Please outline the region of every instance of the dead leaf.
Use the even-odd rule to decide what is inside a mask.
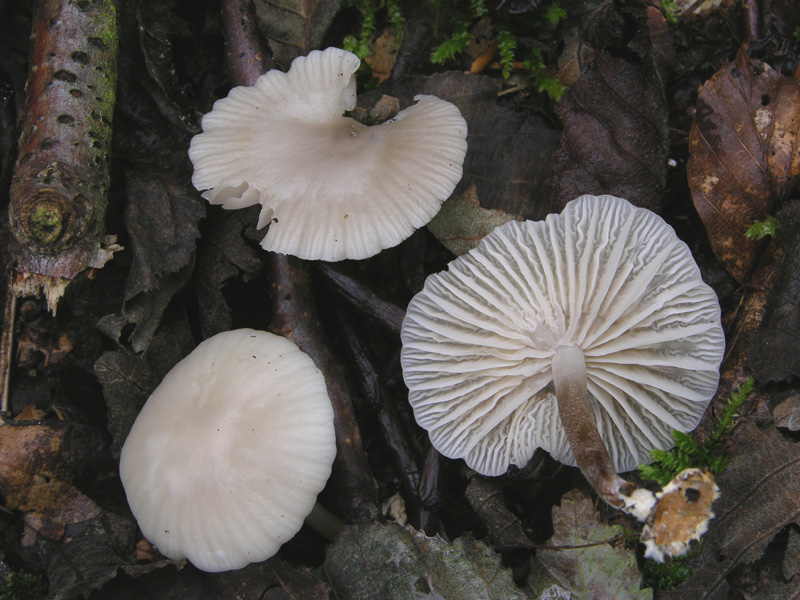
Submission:
[[[687,174],[694,204],[704,223],[715,254],[731,275],[741,282],[748,280],[765,245],[746,238],[746,230],[757,220],[762,220],[775,211],[794,186],[800,173],[800,152],[797,145],[800,132],[800,83],[775,71],[767,64],[750,58],[746,50],[741,48],[734,62],[727,64],[703,85],[697,101],[696,116],[689,135],[690,156],[687,166]]]
[[[761,430],[751,421],[745,421],[734,441],[733,456],[727,468],[717,479],[722,495],[714,506],[716,516],[703,540],[701,561],[692,576],[673,592],[661,592],[664,599],[683,599],[689,597],[699,600],[726,599],[743,593],[752,594],[754,590],[735,589],[740,586],[748,586],[741,579],[737,582],[736,576],[748,570],[754,571],[758,581],[758,571],[767,566],[759,562],[768,546],[779,532],[789,525],[800,521],[800,444],[786,438],[773,426]],[[791,597],[800,592],[800,581],[795,577],[791,593],[781,597]]]
[[[570,591],[572,600],[590,600],[601,598],[608,600],[639,599],[649,599],[653,597],[652,589],[639,589],[640,576],[634,551],[625,549],[621,543],[615,547],[608,543],[599,543],[623,534],[623,527],[616,525],[608,525],[603,523],[591,500],[577,490],[572,490],[562,497],[560,506],[554,507],[552,512],[554,532],[548,545],[570,547],[562,549],[538,549],[533,565],[536,576],[534,588],[538,593],[555,583],[562,588]]]
[[[774,280],[767,293],[763,319],[752,337],[746,363],[758,380],[763,382],[788,380],[800,374],[800,284],[800,202],[795,201],[786,206],[779,214],[779,238],[782,244],[783,254],[777,265]]]
[[[173,366],[193,349],[194,343],[187,324],[179,319],[163,324],[144,354],[138,356],[125,349],[104,352],[94,364],[94,370],[102,387],[109,415],[108,427],[113,437],[112,451],[113,457],[118,457],[123,443],[139,412],[149,396],[161,380]]]
[[[776,406],[773,412],[774,421],[777,427],[789,429],[791,431],[800,431],[800,394],[794,394]]]
[[[524,600],[526,596],[514,583],[509,572],[501,565],[499,556],[486,545],[467,536],[459,538],[450,544],[437,537],[431,538],[422,533],[395,523],[377,523],[347,526],[328,550],[323,569],[338,600],[373,600],[377,598],[428,598],[442,600],[471,600],[495,598]]]
[[[647,6],[634,2],[606,3],[589,15],[585,38],[598,52],[555,107],[564,125],[559,146],[555,154],[554,209],[559,212],[569,201],[584,194],[611,194],[625,198],[636,205],[660,212],[665,187],[669,138],[667,120],[667,105],[662,82],[651,47]]]
[[[281,0],[274,2],[263,0],[255,0],[254,5],[259,28],[269,42],[275,62],[283,69],[287,69],[294,58],[303,55],[320,46],[324,35],[340,7],[341,0]]]
[[[100,508],[89,498],[77,489],[72,483],[73,475],[67,462],[68,458],[62,446],[64,433],[67,426],[64,422],[17,425],[9,422],[0,428],[0,491],[6,510],[19,510],[25,512],[27,525],[50,539],[58,540],[63,537],[67,526],[86,521],[101,514]]]
[[[237,277],[247,283],[264,267],[260,257],[263,252],[247,242],[245,232],[249,228],[254,230],[260,206],[242,210],[214,212],[210,225],[198,247],[194,284],[201,310],[198,315],[204,339],[222,331],[231,330],[233,321],[230,307],[223,293],[226,283]]]
[[[482,75],[448,72],[422,77],[414,77],[402,84],[396,84],[383,92],[400,98],[404,106],[409,106],[415,94],[431,94],[454,103],[459,109],[468,124],[468,149],[463,169],[465,174],[454,195],[462,195],[469,184],[474,182],[481,207],[502,211],[517,217],[535,220],[543,220],[551,210],[552,155],[558,143],[559,133],[541,117],[514,110],[513,106],[499,105],[497,99],[498,86],[488,77]],[[365,95],[364,101],[369,103],[370,97]]]
[[[432,221],[428,223],[427,227],[440,242],[456,256],[463,254],[476,247],[484,236],[498,226],[515,219],[515,217],[499,210],[493,210],[481,208],[475,185],[472,182],[462,195],[447,200]]]
[[[165,275],[177,272],[190,263],[195,249],[195,240],[201,236],[198,227],[199,222],[205,215],[205,204],[186,182],[176,180],[174,176],[152,168],[139,172],[133,172],[128,175],[125,219],[133,255],[133,262],[126,286],[125,299],[129,300],[138,294],[156,289]]]

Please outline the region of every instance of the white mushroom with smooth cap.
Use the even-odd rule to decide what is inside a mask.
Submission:
[[[273,334],[249,329],[242,329],[218,334],[204,341],[168,373],[141,410],[123,447],[120,460],[120,473],[130,507],[145,537],[170,559],[188,558],[197,568],[214,572],[235,569],[270,557],[299,530],[330,475],[335,449],[333,413],[323,377],[310,358],[291,342]]]
[[[361,61],[353,54],[335,47],[296,58],[286,74],[275,69],[261,76],[252,87],[236,87],[202,119],[203,132],[193,138],[188,153],[194,165],[193,185],[211,202],[232,210],[261,203],[258,227],[270,226],[261,244],[265,249],[304,258],[331,261],[366,258],[403,241],[416,229],[429,222],[460,181],[466,149],[467,125],[456,106],[431,95],[416,96],[416,103],[383,124],[368,127],[342,114],[356,106],[355,72]]]
[[[431,275],[409,305],[402,329],[402,366],[416,420],[429,432],[433,445],[448,457],[463,458],[471,468],[485,475],[502,475],[510,465],[524,465],[540,447],[562,463],[579,466],[603,499],[644,521],[656,500],[648,490],[635,489],[616,474],[650,461],[650,450],[672,447],[672,430],[689,431],[697,425],[716,389],[725,344],[716,294],[704,281],[688,247],[658,215],[611,196],[582,196],[542,222],[511,222],[488,234],[477,248],[453,261],[446,272]]]

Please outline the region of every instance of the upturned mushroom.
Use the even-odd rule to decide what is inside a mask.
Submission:
[[[510,465],[524,465],[539,447],[564,464],[578,466],[604,501],[645,521],[651,514],[657,498],[616,475],[650,460],[649,450],[672,447],[671,430],[689,431],[697,425],[717,387],[724,343],[717,297],[704,282],[688,248],[659,216],[612,196],[582,196],[542,222],[510,222],[488,234],[477,248],[451,262],[446,272],[431,275],[409,305],[402,329],[402,366],[416,420],[428,431],[434,446],[447,457],[462,458],[478,473],[495,476],[504,473]]]
[[[188,154],[194,165],[193,185],[211,202],[232,210],[261,203],[258,229],[269,226],[261,244],[265,249],[304,258],[331,261],[366,258],[403,241],[416,229],[430,221],[461,179],[466,147],[467,124],[454,104],[429,95],[416,96],[415,103],[384,123],[370,128],[343,114],[356,106],[355,72],[361,61],[353,54],[335,47],[296,58],[286,74],[275,69],[261,76],[252,87],[235,87],[202,120],[203,132],[193,138]]]
[[[187,558],[199,569],[213,572],[236,569],[269,558],[300,529],[329,477],[335,453],[333,414],[323,377],[310,358],[287,339],[247,328],[219,334],[204,341],[168,373],[141,410],[124,444],[120,460],[120,473],[128,502],[144,536],[164,555],[173,559]]]

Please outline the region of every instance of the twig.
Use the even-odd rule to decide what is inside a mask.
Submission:
[[[344,339],[347,343],[358,374],[360,392],[369,407],[365,407],[377,420],[393,462],[401,474],[401,490],[406,501],[408,511],[412,517],[419,512],[418,508],[409,504],[416,501],[420,482],[419,454],[416,445],[412,442],[413,434],[409,429],[398,408],[399,404],[396,398],[391,397],[391,393],[386,387],[374,364],[368,357],[369,351],[353,326],[340,311],[336,320],[340,325]]]
[[[7,291],[4,313],[2,337],[0,339],[0,378],[2,378],[2,382],[0,386],[2,397],[0,397],[0,412],[4,413],[9,410],[9,397],[10,375],[13,352],[13,335],[15,323],[17,298],[9,284]]]
[[[109,160],[112,118],[115,101],[118,40],[115,0],[76,1],[58,0],[38,0],[35,11],[26,103],[17,159],[10,192],[10,223],[13,236],[12,251],[16,264],[15,293],[22,295],[45,293],[52,312],[67,284],[85,269],[102,267],[117,249],[113,238],[104,238],[103,231],[109,181]]]
[[[760,9],[758,0],[743,0],[744,20],[744,34],[745,42],[748,46],[761,40],[761,26]]]
[[[266,264],[273,291],[273,311],[271,329],[291,340],[310,356],[324,375],[333,407],[337,446],[337,456],[334,466],[334,476],[341,486],[340,503],[344,518],[351,521],[368,521],[377,518],[377,486],[370,470],[351,402],[351,394],[340,365],[333,356],[318,317],[313,296],[308,264],[299,259],[276,253],[268,253]],[[242,15],[252,15],[252,3],[247,0],[226,0],[222,8],[228,36],[237,40],[229,45],[238,49],[238,53],[231,56],[231,63],[240,62],[228,72],[231,79],[236,85],[245,85],[255,80],[263,63],[255,56],[260,53],[257,34],[251,25],[252,17],[241,18]]]
[[[394,333],[399,335],[406,311],[390,301],[383,299],[374,291],[367,286],[357,281],[329,264],[321,263],[316,267],[331,286],[357,309],[373,319],[384,325]]]

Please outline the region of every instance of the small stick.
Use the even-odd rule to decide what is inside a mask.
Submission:
[[[118,39],[115,0],[39,0],[35,8],[26,102],[18,153],[10,191],[10,219],[13,258],[16,265],[16,276],[12,283],[16,295],[45,294],[52,312],[68,283],[87,268],[101,268],[118,248],[113,237],[104,238],[104,218],[107,201],[112,118],[115,102]]]
[[[383,324],[393,332],[399,335],[405,314],[405,310],[393,303],[379,297],[376,292],[345,274],[329,264],[322,263],[316,266],[318,271],[323,274],[329,284],[351,304],[371,318]]]
[[[17,296],[9,284],[7,290],[4,314],[2,338],[0,338],[0,377],[2,377],[0,405],[0,412],[4,413],[9,410],[9,397],[10,379],[13,351],[13,336],[15,324]],[[0,426],[4,422],[0,420]]]

